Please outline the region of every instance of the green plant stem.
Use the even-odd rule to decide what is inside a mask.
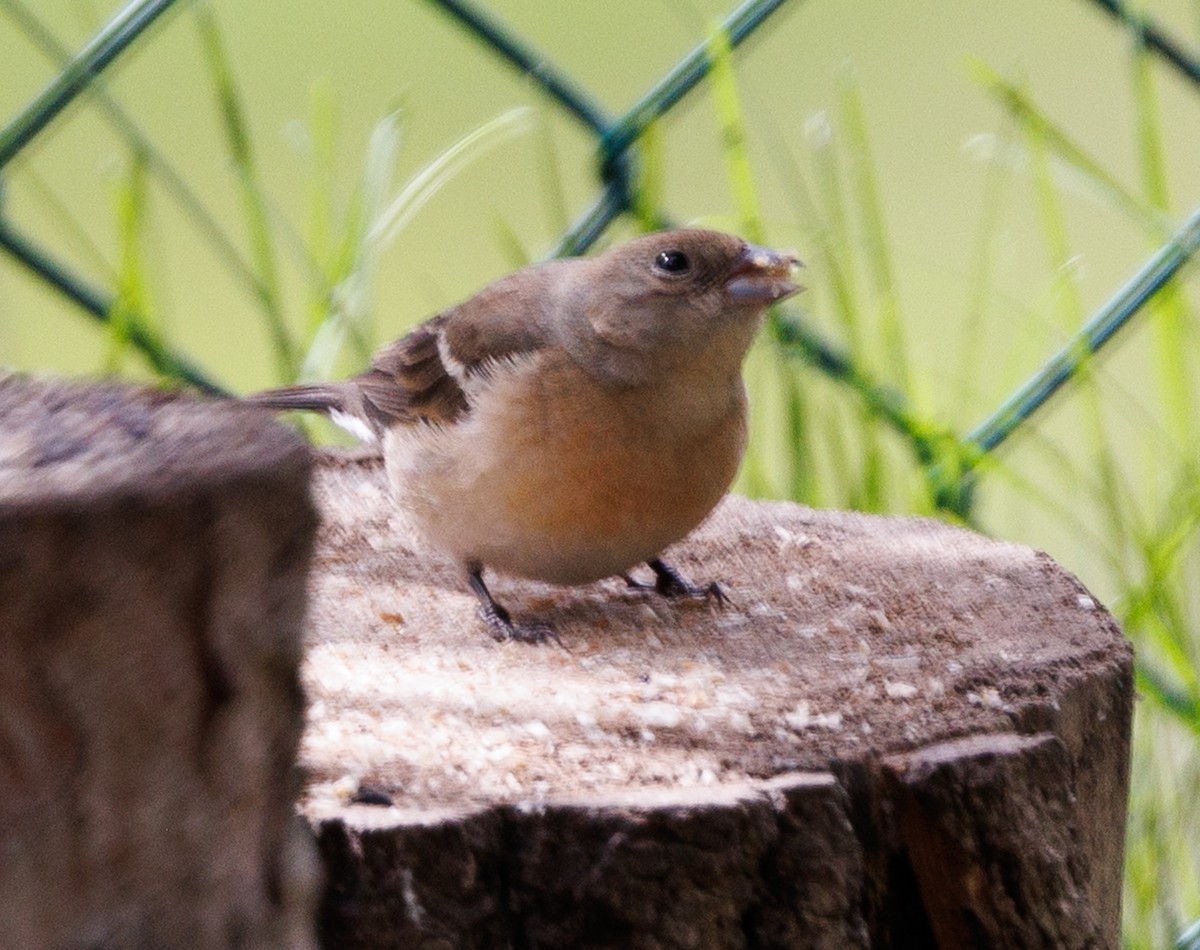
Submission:
[[[696,47],[645,94],[607,130],[602,145],[603,154],[610,157],[623,153],[641,134],[648,125],[678,103],[707,76],[714,64],[708,43],[702,43]],[[730,48],[736,48],[784,4],[787,0],[747,0],[721,22],[719,29],[726,37]]]
[[[1112,338],[1200,249],[1200,208],[1179,231],[1086,323],[1070,341],[994,412],[968,433],[966,439],[984,453],[993,451],[1040,409],[1057,391],[1077,373],[1082,362],[1101,350]]]
[[[975,81],[993,96],[1021,126],[1029,137],[1041,143],[1045,151],[1080,173],[1090,184],[1138,223],[1157,241],[1169,238],[1171,222],[1160,209],[1123,185],[1119,178],[1105,169],[1057,123],[1052,120],[1020,85],[1006,79],[980,60],[969,59],[968,68]]]
[[[949,433],[931,433],[926,425],[912,413],[903,394],[874,380],[849,357],[832,347],[785,307],[777,307],[769,328],[777,342],[787,351],[798,355],[830,377],[847,385],[860,397],[871,412],[909,440],[919,461],[923,464],[932,464],[939,456],[938,442],[946,438],[954,439]]]
[[[174,4],[175,0],[133,0],[118,12],[56,76],[48,86],[28,104],[26,108],[0,132],[0,168],[4,167],[111,63],[161,15]]]
[[[196,227],[245,287],[259,299],[269,292],[241,255],[220,224],[161,151],[151,141],[138,125],[104,89],[103,83],[97,83],[93,90],[97,104],[108,117],[113,126],[132,148],[144,156],[148,168],[162,183],[166,194],[174,199]],[[0,0],[0,5],[18,24],[24,35],[61,68],[70,60],[70,53],[27,6],[17,0]]]
[[[209,6],[198,9],[197,23],[200,38],[213,83],[230,157],[237,173],[248,234],[250,251],[255,267],[258,298],[273,347],[279,378],[293,380],[299,366],[297,347],[289,331],[283,312],[282,295],[275,261],[274,238],[265,190],[258,171],[241,97],[225,50],[222,34],[215,15]]]
[[[698,46],[623,115],[614,122],[582,94],[578,87],[541,55],[515,38],[497,19],[482,12],[466,0],[431,0],[435,5],[456,18],[495,51],[527,75],[600,137],[600,169],[605,191],[558,242],[554,255],[579,254],[592,245],[614,219],[632,207],[631,183],[634,177],[628,163],[628,150],[650,124],[676,104],[706,77],[713,63],[706,43]],[[727,36],[730,47],[738,46],[787,0],[746,0],[723,21],[720,28]]]
[[[6,221],[0,218],[0,247],[28,270],[81,308],[99,322],[109,323],[114,301],[88,285],[41,249],[36,247],[9,227]],[[153,369],[164,377],[185,382],[207,394],[217,396],[230,396],[229,392],[211,379],[190,361],[164,344],[139,316],[131,313],[125,316],[128,343],[139,350]]]

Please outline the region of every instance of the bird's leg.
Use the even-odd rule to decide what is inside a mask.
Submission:
[[[730,600],[716,580],[704,586],[692,584],[681,576],[676,570],[659,558],[655,558],[646,563],[655,574],[655,583],[649,584],[636,581],[627,573],[621,575],[629,587],[639,590],[652,590],[667,598],[687,597],[711,599],[723,607]]]
[[[470,587],[480,601],[479,614],[484,621],[491,636],[499,641],[516,637],[509,612],[494,600],[482,578],[482,564],[470,564],[467,568],[467,579]]]
[[[552,639],[562,647],[561,641],[554,629],[545,624],[519,625],[513,623],[510,613],[494,599],[483,580],[483,565],[477,562],[468,564],[466,569],[468,584],[480,602],[479,613],[493,639],[502,641],[510,639],[527,643],[540,643]]]

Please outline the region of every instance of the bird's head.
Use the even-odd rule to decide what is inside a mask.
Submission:
[[[792,279],[800,261],[793,251],[774,251],[718,231],[685,229],[651,234],[622,244],[596,257],[582,261],[570,280],[571,309],[577,315],[572,333],[617,377],[636,378],[701,358],[739,367],[765,308],[800,291]]]

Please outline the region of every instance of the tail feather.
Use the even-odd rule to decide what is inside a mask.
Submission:
[[[244,397],[244,401],[267,408],[283,411],[314,411],[329,414],[346,411],[345,394],[338,388],[328,384],[304,384],[257,392]]]
[[[363,411],[361,398],[355,399],[355,393],[345,385],[313,383],[274,389],[251,394],[243,398],[245,402],[278,411],[313,411],[325,414],[336,424],[363,442],[379,442],[380,435],[376,428],[367,419]]]

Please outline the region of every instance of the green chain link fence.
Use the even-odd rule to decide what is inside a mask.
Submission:
[[[973,476],[980,461],[1018,431],[1169,281],[1200,247],[1200,210],[1021,388],[965,435],[947,431],[918,417],[903,393],[879,383],[850,356],[826,340],[791,309],[782,306],[772,315],[771,330],[778,342],[817,369],[854,390],[873,413],[904,436],[926,474],[935,506],[969,521],[971,512]],[[709,46],[698,46],[657,82],[623,115],[609,116],[583,88],[481,7],[462,0],[427,0],[475,36],[482,45],[534,80],[546,97],[594,135],[600,193],[592,205],[559,240],[555,255],[584,253],[616,218],[633,210],[636,145],[649,126],[687,97],[709,74],[713,61]],[[118,12],[67,64],[49,85],[0,131],[0,173],[27,145],[174,4],[177,0],[134,0]],[[113,295],[89,285],[51,251],[31,241],[0,207],[0,248],[94,318],[105,322],[112,311]],[[166,345],[137,317],[129,321],[129,339],[157,372],[215,395],[226,392],[208,373]],[[1162,30],[1110,0],[1094,1],[1124,22],[1151,48],[1200,87],[1200,65]],[[730,13],[720,28],[732,49],[768,23],[787,0],[748,0]],[[666,227],[668,219],[654,211],[655,222]]]

